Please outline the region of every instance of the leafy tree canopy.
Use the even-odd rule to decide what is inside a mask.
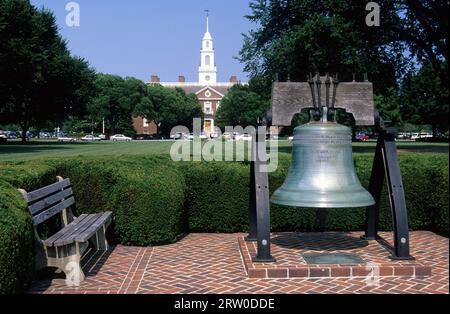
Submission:
[[[270,89],[266,86],[265,81],[259,78],[251,79],[248,85],[242,85],[238,84],[233,86],[228,94],[223,99],[217,113],[216,121],[219,127],[223,128],[227,126],[240,126],[244,127],[251,126],[256,126],[258,118],[265,117],[267,111],[270,107],[270,101],[266,95],[270,95]]]
[[[71,113],[79,114],[84,111],[92,90],[92,85],[94,78],[94,72],[83,59],[72,57],[67,49],[65,41],[60,37],[54,16],[51,12],[44,9],[38,10],[27,1],[23,0],[1,0],[0,5],[0,123],[10,123],[19,124],[22,130],[23,141],[26,141],[26,132],[32,127],[40,128],[50,122],[56,125],[60,123]]]
[[[172,129],[177,126],[185,126],[192,129],[194,118],[203,118],[203,111],[195,94],[187,94],[180,88],[175,89],[164,87],[159,84],[148,86],[148,102],[137,105],[134,111],[134,116],[142,116],[149,120],[153,120],[158,126],[159,132],[165,135],[169,135]]]

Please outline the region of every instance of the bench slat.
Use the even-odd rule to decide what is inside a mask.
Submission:
[[[105,212],[90,226],[82,233],[76,236],[75,241],[78,242],[85,242],[95,235],[99,229],[103,227],[103,225],[107,224],[111,218],[112,214],[111,212]]]
[[[81,223],[58,239],[58,240],[54,241],[53,246],[57,247],[67,245],[72,243],[75,242],[75,237],[80,233],[87,229],[101,214],[95,214],[93,215],[88,215]]]
[[[54,242],[66,234],[70,232],[85,219],[90,215],[83,214],[66,227],[62,229],[44,241],[44,245],[48,247],[52,247]]]
[[[33,218],[34,226],[36,226],[48,220],[65,209],[69,208],[70,207],[75,204],[75,200],[74,197],[70,197],[70,198],[64,201],[37,215]]]
[[[48,207],[53,205],[59,201],[66,199],[72,196],[73,196],[73,192],[72,187],[68,189],[64,190],[54,195],[47,197],[42,200],[35,203],[29,206],[29,211],[30,211],[32,215],[34,215]]]
[[[58,191],[68,187],[71,185],[70,180],[71,179],[66,179],[64,180],[56,183],[42,188],[31,192],[27,193],[27,199],[28,203],[34,202],[43,198]]]

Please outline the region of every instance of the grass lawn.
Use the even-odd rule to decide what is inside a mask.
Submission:
[[[116,142],[86,143],[60,143],[48,141],[43,142],[31,142],[24,145],[18,142],[10,142],[6,144],[0,144],[0,161],[18,161],[36,159],[60,157],[81,156],[129,155],[169,154],[173,141],[156,141],[152,142],[142,141],[138,141],[126,143]],[[436,153],[449,154],[449,144],[443,143],[428,143],[398,142],[399,153]],[[376,145],[375,141],[365,143],[354,143],[354,153],[373,153]],[[287,141],[279,141],[279,152],[284,153],[291,153],[292,145]]]

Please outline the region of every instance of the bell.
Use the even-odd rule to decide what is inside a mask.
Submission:
[[[326,119],[326,107],[323,118],[320,122],[313,121],[303,126],[297,127],[294,134],[292,166],[285,182],[282,187],[273,194],[271,202],[275,204],[295,207],[314,208],[344,208],[365,207],[374,205],[375,201],[371,194],[362,187],[355,170],[352,154],[352,131],[347,127]]]

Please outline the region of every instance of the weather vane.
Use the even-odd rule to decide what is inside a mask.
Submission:
[[[209,16],[210,10],[208,9],[205,10],[205,11],[207,15],[208,18]]]

